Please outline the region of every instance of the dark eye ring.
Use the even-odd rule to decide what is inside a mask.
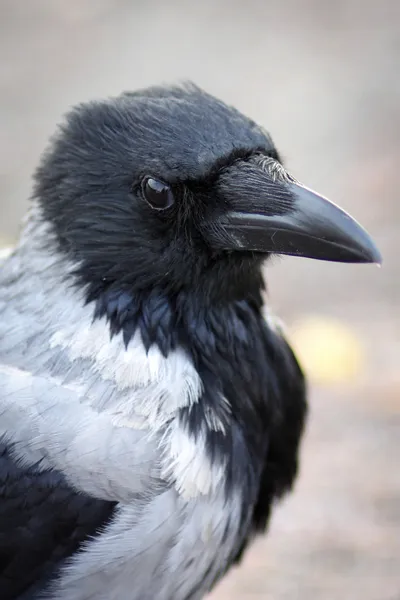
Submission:
[[[142,183],[142,190],[144,198],[151,207],[156,210],[164,210],[172,206],[175,201],[171,187],[167,184],[161,181],[151,177],[146,177]]]

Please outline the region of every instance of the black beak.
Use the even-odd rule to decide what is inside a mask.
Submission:
[[[323,260],[353,263],[381,263],[381,255],[368,233],[347,213],[324,197],[293,181],[272,181],[269,175],[254,167],[242,170],[243,177],[238,185],[239,168],[229,182],[229,174],[222,182],[222,191],[232,209],[220,217],[212,229],[214,240],[220,248],[268,253],[293,255]]]

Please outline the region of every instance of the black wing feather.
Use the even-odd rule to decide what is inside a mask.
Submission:
[[[269,429],[269,441],[264,460],[257,501],[255,505],[250,529],[246,538],[235,556],[234,563],[240,562],[247,547],[256,534],[264,533],[268,525],[274,502],[279,499],[292,489],[297,476],[298,468],[300,445],[305,425],[307,413],[307,404],[306,381],[301,368],[290,346],[282,336],[269,331],[272,350],[270,367],[276,378],[277,405],[280,410],[276,411],[274,426]]]
[[[73,554],[88,537],[94,535],[100,527],[108,522],[114,511],[115,503],[96,499],[80,493],[71,488],[60,473],[52,471],[41,471],[36,467],[27,468],[18,465],[11,455],[9,446],[0,442],[0,600],[29,600],[35,598],[55,574],[62,561]]]

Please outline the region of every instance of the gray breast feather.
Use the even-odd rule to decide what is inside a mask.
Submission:
[[[61,570],[60,578],[50,593],[50,600],[109,600],[113,598],[120,600],[200,600],[229,565],[235,548],[240,542],[241,500],[234,495],[227,500],[221,495],[215,496],[210,505],[210,499],[203,496],[186,502],[171,488],[145,501],[119,507],[112,522],[105,527],[103,534],[87,544],[83,551],[74,556],[66,568]]]
[[[125,502],[157,485],[159,472],[157,440],[151,438],[147,429],[137,430],[130,427],[116,426],[108,414],[98,412],[87,403],[79,385],[61,385],[54,377],[34,375],[21,369],[0,364],[0,437],[13,444],[17,459],[29,466],[40,461],[43,469],[53,468],[61,472],[74,487],[99,498]]]
[[[242,499],[235,493],[227,500],[220,485],[211,498],[207,492],[190,498],[179,493],[175,486],[160,481],[159,441],[146,430],[115,425],[109,413],[96,411],[86,398],[78,383],[62,384],[53,376],[39,376],[15,367],[2,364],[0,368],[0,436],[12,444],[17,459],[28,466],[40,462],[41,469],[54,469],[62,473],[73,486],[99,498],[120,501],[114,517],[101,534],[87,541],[80,551],[74,555],[60,571],[59,576],[46,593],[50,600],[106,600],[112,597],[151,600],[155,597],[166,600],[200,599],[226,568],[240,539]],[[179,469],[191,466],[185,478],[188,487],[196,482],[198,469],[183,444],[181,456],[177,457]]]

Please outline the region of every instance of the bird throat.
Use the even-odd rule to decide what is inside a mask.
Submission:
[[[199,401],[180,410],[179,420],[194,437],[201,435],[206,437],[206,444],[212,464],[219,460],[229,463],[227,470],[227,486],[241,484],[245,472],[249,478],[248,465],[252,464],[253,470],[249,482],[250,487],[257,482],[260,475],[257,471],[257,466],[262,464],[261,458],[266,450],[267,431],[270,424],[270,409],[267,399],[269,392],[276,384],[273,370],[274,334],[269,335],[269,330],[261,313],[262,303],[261,295],[218,306],[205,307],[195,298],[183,295],[168,299],[156,288],[146,294],[134,294],[126,290],[109,289],[95,300],[95,319],[108,319],[111,335],[123,335],[126,348],[135,334],[139,331],[147,352],[155,344],[165,357],[178,348],[184,350],[191,360],[202,381],[202,395]],[[207,423],[207,415],[212,413],[219,425],[215,427]]]

